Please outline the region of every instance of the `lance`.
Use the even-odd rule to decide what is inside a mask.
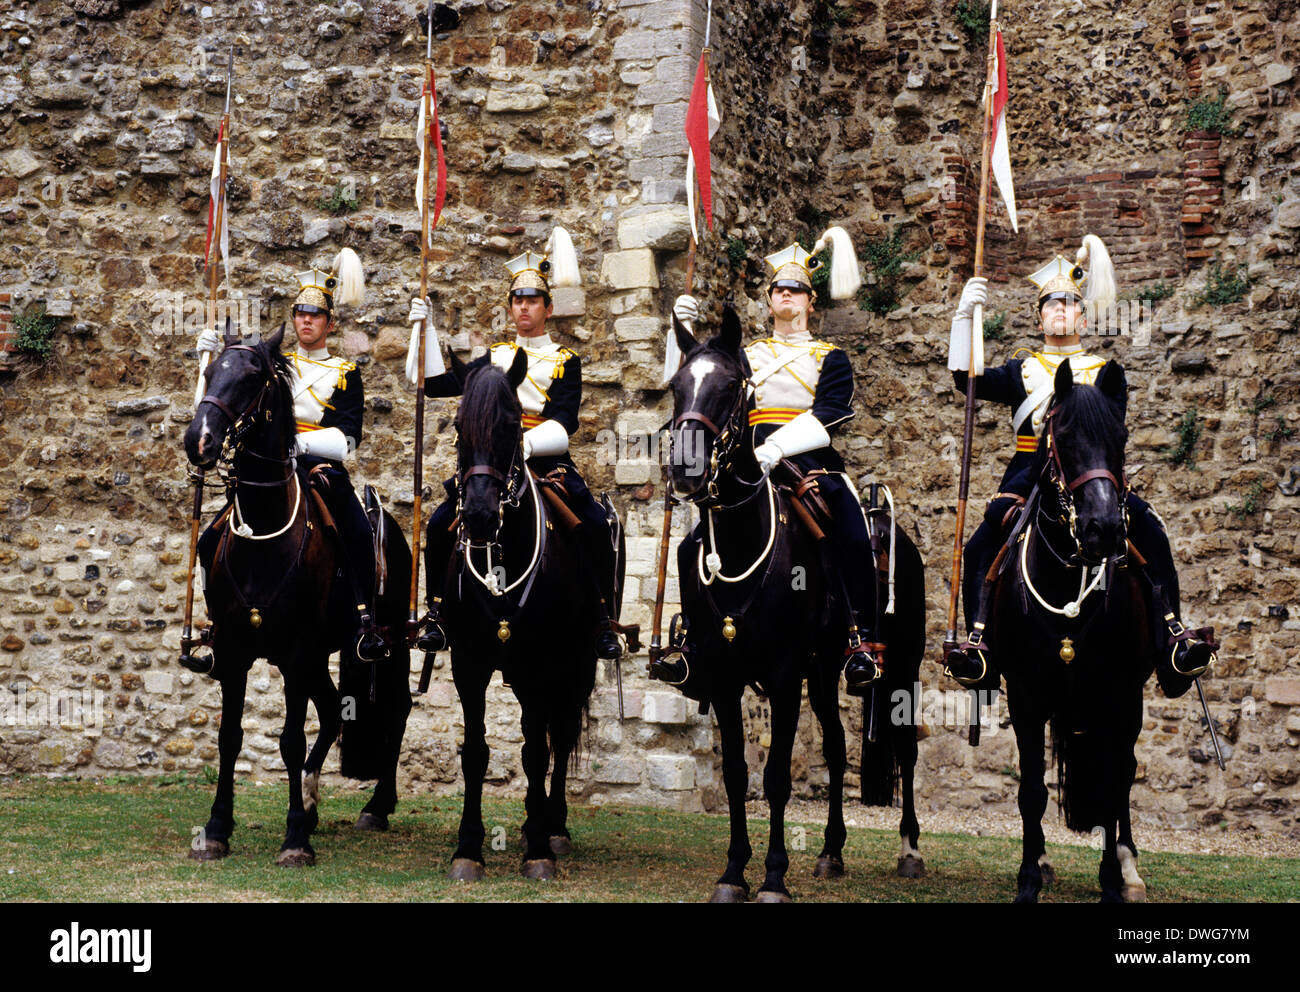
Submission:
[[[434,30],[433,13],[434,3],[430,0],[427,10],[427,38],[421,113],[421,161],[417,191],[421,212],[421,259],[420,298],[428,303],[428,267],[431,251],[431,231],[438,221],[445,189],[441,136],[437,119],[435,82],[433,73],[432,44]],[[412,550],[413,557],[409,603],[408,638],[413,642],[418,632],[418,589],[421,561],[421,542],[425,392],[424,384],[428,331],[433,317],[429,312],[420,330],[417,354],[419,384],[416,391]],[[432,671],[432,653],[426,653],[417,691],[420,695],[427,690]],[[431,154],[436,154],[437,178],[431,225],[429,189]]]
[[[210,257],[214,248],[224,256],[226,221],[226,188],[229,159],[229,126],[233,76],[233,44],[229,52],[225,103],[218,131],[217,168],[217,183],[210,206],[210,225],[204,260],[208,275],[207,327],[216,327],[218,281],[216,260]],[[206,660],[195,659],[189,654],[195,642],[192,636],[194,583],[205,471],[199,468],[193,471],[194,487],[190,525],[190,547],[180,661],[184,667],[202,671]],[[210,354],[202,350],[195,392],[196,410],[204,392],[204,375]],[[227,262],[225,275],[229,291],[229,271]],[[227,330],[230,318],[227,313]]]
[[[942,648],[941,665],[945,663],[947,654],[957,647],[957,613],[962,573],[963,538],[968,495],[976,393],[975,350],[983,318],[981,305],[976,305],[972,319],[971,366],[967,376],[962,451],[954,544],[952,555],[951,587],[946,636]],[[992,112],[992,83],[995,66],[997,4],[994,0],[990,13],[989,45],[984,92],[980,193],[978,207],[976,240],[973,276],[982,276],[984,241],[990,181]],[[977,712],[971,722],[969,737],[972,746],[979,741],[979,720]]]
[[[652,666],[662,655],[661,627],[666,584],[667,561],[671,538],[671,523],[673,502],[670,474],[664,484],[664,506],[657,574],[657,582],[651,643],[649,649],[649,662]],[[702,92],[704,103],[699,109],[704,112],[705,148],[711,131],[708,66],[707,57],[710,51],[712,0],[709,0],[706,16],[706,31],[700,66],[703,79],[697,79],[693,99]],[[693,185],[695,181],[688,164],[687,189],[691,233],[688,244],[684,291],[684,295],[692,295],[697,247]],[[688,163],[696,165],[690,141],[692,121],[691,107],[688,111]],[[706,218],[710,218],[710,206],[701,203],[706,212]],[[704,164],[707,175],[712,169],[707,159]],[[671,350],[673,333],[670,328],[668,346]],[[666,368],[665,373],[673,371]]]

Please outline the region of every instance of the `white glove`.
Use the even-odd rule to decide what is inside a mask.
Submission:
[[[525,461],[535,456],[544,457],[558,456],[568,451],[569,439],[566,429],[557,421],[552,419],[544,421],[539,425],[524,432],[522,442],[523,453]]]
[[[313,431],[303,431],[296,435],[293,455],[310,455],[336,461],[342,461],[356,445],[339,428],[324,428]]]
[[[685,326],[687,330],[693,331],[693,326],[699,316],[699,307],[698,302],[694,296],[683,294],[676,299],[673,308],[673,313],[679,322]]]
[[[421,385],[422,379],[417,372],[419,360],[419,331],[429,312],[427,301],[415,297],[411,302],[411,309],[408,318],[412,326],[405,367],[407,380],[417,386]],[[424,378],[436,377],[444,372],[445,368],[434,322],[430,318],[427,325],[425,349]]]
[[[954,315],[951,326],[948,367],[950,371],[958,371],[969,372],[971,365],[971,351],[972,321],[975,308],[984,304],[987,298],[987,279],[983,277],[972,277],[964,286],[957,310]],[[982,354],[982,335],[980,346]]]
[[[223,335],[216,328],[208,328],[200,333],[197,345],[197,350],[215,355],[222,351],[224,347]]]
[[[755,456],[761,468],[766,471],[783,457],[791,457],[830,445],[830,438],[826,429],[811,411],[805,411],[775,431],[755,449]]]

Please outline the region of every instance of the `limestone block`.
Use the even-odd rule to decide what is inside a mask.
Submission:
[[[654,475],[655,463],[645,460],[624,460],[616,463],[615,468],[615,484],[620,485],[642,485],[653,480]]]
[[[675,725],[687,722],[688,709],[686,697],[677,692],[650,691],[645,693],[641,718],[644,722]]]
[[[586,300],[585,291],[579,287],[557,287],[552,289],[553,317],[578,317],[586,314]]]
[[[656,289],[660,285],[652,251],[648,248],[635,249],[608,253],[602,258],[600,281],[607,288],[613,290],[623,290],[647,287]]]
[[[642,248],[661,250],[686,250],[689,240],[689,220],[686,210],[680,207],[655,207],[642,212],[625,214],[618,223],[618,240],[620,248],[626,250]]]
[[[644,765],[638,757],[611,756],[591,761],[595,779],[599,783],[635,785],[640,784]]]
[[[662,325],[660,319],[656,317],[624,317],[614,321],[615,338],[620,342],[658,340],[662,332]]]
[[[174,689],[174,677],[171,673],[156,671],[145,671],[143,675],[143,685],[145,692],[158,695],[170,695]]]
[[[1272,704],[1288,706],[1300,706],[1300,678],[1290,678],[1278,676],[1273,676],[1265,680],[1265,693],[1267,701]]]
[[[646,767],[649,782],[658,788],[668,791],[679,791],[693,789],[695,785],[695,762],[693,757],[680,755],[659,754],[647,756]]]
[[[532,83],[494,84],[488,91],[485,110],[490,113],[508,113],[531,112],[548,106],[550,101],[540,85]]]

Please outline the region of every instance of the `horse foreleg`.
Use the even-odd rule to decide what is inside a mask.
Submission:
[[[355,826],[360,830],[387,830],[388,818],[395,810],[397,803],[396,781],[398,764],[408,716],[412,707],[409,686],[409,652],[394,652],[394,658],[380,664],[392,665],[392,670],[379,676],[385,681],[380,698],[385,711],[381,718],[383,725],[382,764],[374,792],[364,807]]]
[[[749,886],[744,877],[744,871],[752,855],[747,833],[745,802],[748,785],[747,765],[745,760],[740,690],[733,695],[711,701],[718,722],[722,751],[724,785],[728,800],[730,823],[730,840],[726,868],[715,886],[709,901],[719,903],[743,902],[748,898]]]
[[[298,867],[315,865],[315,853],[310,843],[310,836],[317,820],[317,815],[314,802],[311,811],[304,809],[302,773],[306,749],[304,726],[306,717],[307,695],[306,686],[300,678],[285,675],[286,714],[284,727],[280,737],[280,750],[289,780],[289,808],[286,820],[286,836],[276,863],[283,867]]]
[[[1099,881],[1101,889],[1101,903],[1117,903],[1125,901],[1122,894],[1123,880],[1120,861],[1117,851],[1117,834],[1115,821],[1109,819],[1104,828],[1104,846],[1099,871]]]
[[[1138,853],[1132,836],[1130,811],[1126,796],[1126,800],[1121,811],[1119,824],[1120,828],[1117,840],[1117,854],[1123,881],[1122,895],[1125,902],[1146,902],[1146,886],[1137,869],[1137,861]]]
[[[458,881],[477,881],[483,878],[485,866],[483,848],[485,834],[482,818],[482,790],[489,757],[485,726],[486,690],[491,674],[490,669],[459,665],[453,652],[453,679],[461,704],[464,717],[465,737],[461,754],[462,773],[464,778],[464,800],[458,835],[458,843],[453,855],[449,876]]]
[[[525,799],[526,818],[523,827],[525,846],[523,875],[529,879],[546,880],[555,878],[556,864],[549,842],[548,808],[546,782],[550,761],[547,704],[544,699],[534,698],[526,702],[521,698],[521,728],[524,738],[521,756],[527,783]]]
[[[328,672],[327,659],[322,659],[320,666],[314,669],[306,692],[316,709],[320,725],[319,733],[303,765],[302,778],[303,804],[310,821],[314,823],[318,820],[319,788],[320,773],[331,746],[338,736],[342,718],[341,703],[337,690]]]
[[[791,761],[801,702],[800,683],[796,681],[793,686],[785,686],[770,693],[772,720],[772,741],[764,771],[764,791],[769,807],[770,824],[768,853],[765,860],[766,875],[757,897],[759,902],[788,902],[791,898],[783,881],[789,864],[785,838],[785,809],[791,793]]]
[[[1011,710],[1018,748],[1021,779],[1018,794],[1018,805],[1022,820],[1022,861],[1017,879],[1018,891],[1014,902],[1037,902],[1043,883],[1043,871],[1039,863],[1045,852],[1045,839],[1041,824],[1048,800],[1048,791],[1044,782],[1045,720],[1037,713],[1019,715],[1009,693],[1008,703]]]
[[[843,782],[847,761],[846,740],[838,708],[838,666],[834,668],[834,682],[819,665],[816,675],[809,680],[809,698],[811,707],[822,729],[823,755],[827,765],[829,796],[827,819],[823,845],[814,869],[814,878],[838,878],[844,875],[843,848],[847,836],[843,813]]]
[[[233,809],[233,791],[234,767],[243,743],[242,716],[246,693],[247,665],[242,662],[229,664],[229,674],[221,683],[222,706],[221,725],[218,734],[219,768],[216,792],[209,819],[202,832],[191,841],[190,858],[203,861],[219,859],[229,854],[229,840],[234,828]]]

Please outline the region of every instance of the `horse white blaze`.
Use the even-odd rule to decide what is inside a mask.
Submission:
[[[695,409],[695,402],[699,396],[706,378],[717,370],[717,365],[711,358],[703,357],[691,363],[690,369],[693,381],[693,390],[687,409]]]

